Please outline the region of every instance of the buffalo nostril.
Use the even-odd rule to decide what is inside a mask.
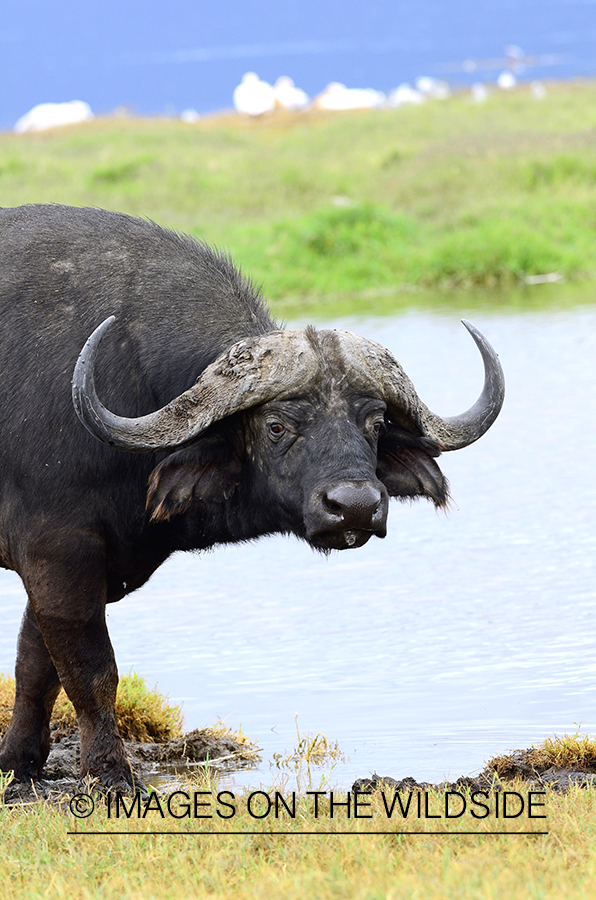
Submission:
[[[323,503],[327,510],[341,517],[343,510],[342,505],[329,497],[328,495],[323,495]]]
[[[345,483],[336,485],[325,492],[322,499],[326,510],[338,518],[349,527],[358,528],[369,528],[382,507],[383,499],[381,492],[371,484],[353,484]]]

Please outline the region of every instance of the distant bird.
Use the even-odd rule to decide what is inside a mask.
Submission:
[[[384,94],[371,88],[362,89],[354,88],[347,88],[344,84],[333,82],[326,87],[324,91],[315,98],[314,103],[316,108],[328,110],[343,110],[369,108],[381,106],[386,99]]]
[[[483,102],[488,99],[489,93],[486,85],[480,82],[477,82],[472,85],[471,90],[472,95],[473,99],[477,102]]]
[[[61,126],[88,121],[94,118],[91,108],[86,102],[75,100],[69,102],[57,103],[44,103],[36,105],[28,112],[19,118],[14,127],[14,131],[18,133],[33,131],[41,131]]]
[[[387,98],[387,105],[391,107],[398,107],[407,104],[419,104],[424,102],[426,98],[425,94],[421,90],[417,90],[407,83],[402,83],[397,88],[390,92]]]
[[[296,87],[292,78],[288,76],[280,76],[276,81],[273,87],[276,103],[284,109],[291,110],[295,110],[303,108],[309,104],[309,98],[305,91]]]
[[[276,98],[274,88],[267,82],[261,80],[255,72],[247,72],[243,76],[240,84],[233,91],[233,104],[237,112],[250,116],[259,116],[272,111],[275,107]]]
[[[184,123],[192,124],[200,120],[201,116],[195,109],[191,108],[187,108],[180,113],[180,118]]]
[[[523,49],[517,45],[513,44],[508,44],[504,50],[508,68],[517,72],[522,72],[525,68],[524,62],[526,55]]]
[[[448,83],[429,76],[422,76],[416,79],[415,85],[416,89],[426,96],[435,99],[447,99],[451,93]]]
[[[514,88],[517,82],[515,75],[510,71],[506,70],[501,72],[497,79],[497,84],[499,88],[507,90]]]

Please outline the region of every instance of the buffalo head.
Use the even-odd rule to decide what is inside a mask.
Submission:
[[[504,398],[504,379],[497,355],[473,325],[465,323],[482,355],[485,371],[484,390],[475,405],[460,417],[444,419],[431,412],[420,399],[402,367],[383,346],[351,333],[337,330],[274,331],[238,341],[203,371],[196,384],[157,411],[135,419],[114,415],[99,401],[94,384],[94,360],[103,335],[113,320],[113,316],[96,329],[81,352],[73,378],[73,401],[79,418],[94,436],[120,450],[144,453],[171,451],[150,476],[147,503],[153,521],[163,521],[186,511],[199,522],[207,503],[218,504],[233,496],[236,519],[227,517],[228,537],[219,537],[211,525],[211,543],[275,532],[295,533],[321,551],[361,546],[373,535],[385,536],[389,497],[410,498],[425,497],[440,507],[447,503],[448,485],[435,460],[441,452],[463,448],[479,438],[496,419]]]

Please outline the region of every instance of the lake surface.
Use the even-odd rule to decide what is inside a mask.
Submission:
[[[517,74],[527,79],[595,77],[596,0],[386,0],[364,3],[353,0],[301,0],[300,4],[257,0],[233,0],[208,6],[188,0],[172,0],[167,4],[152,4],[149,15],[146,0],[87,0],[86,4],[73,0],[31,0],[3,5],[0,38],[2,69],[0,77],[0,128],[12,128],[17,119],[37,103],[85,100],[98,115],[126,105],[138,114],[176,114],[189,107],[201,113],[232,107],[232,91],[246,71],[253,70],[272,83],[281,75],[290,75],[311,97],[321,92],[329,82],[340,81],[351,87],[371,87],[387,92],[422,75],[446,79],[456,87],[479,81],[494,82],[504,66],[505,45],[518,45],[533,64]]]
[[[475,400],[482,383],[482,364],[472,341],[458,321],[460,312],[480,327],[500,354],[507,381],[506,403],[497,423],[476,445],[442,457],[442,467],[452,485],[453,504],[449,514],[437,514],[431,504],[391,504],[388,537],[324,559],[296,540],[277,538],[199,555],[178,555],[163,566],[142,590],[109,609],[109,625],[121,673],[133,668],[183,706],[188,729],[223,718],[232,728],[238,725],[264,749],[260,770],[237,774],[236,781],[252,785],[270,784],[281,772],[269,763],[273,753],[290,752],[296,744],[295,714],[301,733],[325,733],[347,756],[332,769],[330,783],[345,787],[370,772],[432,780],[472,773],[497,752],[528,746],[555,732],[596,731],[596,521],[596,305],[524,314],[468,310],[445,313],[410,312],[389,318],[333,322],[386,344],[405,367],[427,405],[442,415],[459,414]],[[11,672],[24,593],[14,573],[0,572],[4,622],[0,640],[0,671]]]

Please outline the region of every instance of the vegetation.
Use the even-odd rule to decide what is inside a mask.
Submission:
[[[322,799],[315,818],[312,797],[298,797],[295,819],[280,811],[280,818],[254,818],[264,810],[253,802],[251,815],[248,811],[248,794],[235,793],[236,816],[224,819],[214,814],[210,819],[162,818],[155,800],[145,816],[108,816],[98,797],[93,815],[77,821],[66,803],[62,809],[46,804],[0,809],[3,844],[0,862],[0,895],[15,898],[99,898],[175,900],[179,898],[250,898],[258,895],[287,900],[310,898],[393,898],[403,900],[431,896],[436,900],[451,898],[536,898],[540,900],[592,897],[596,884],[596,792],[574,789],[568,795],[547,794],[544,819],[476,820],[472,823],[459,819],[388,821],[378,794],[366,809],[374,818],[347,819],[344,808],[329,818],[329,798]],[[430,810],[442,808],[443,795],[429,794]],[[208,793],[218,789],[208,782],[193,786]],[[414,835],[373,833],[392,830],[414,830]],[[82,835],[88,831],[113,831],[112,835]],[[549,833],[523,836],[522,831]]]
[[[104,207],[142,215],[226,247],[265,290],[278,312],[302,311],[311,299],[331,307],[338,295],[378,296],[405,288],[494,286],[526,283],[525,278],[557,272],[571,280],[596,276],[596,165],[593,150],[596,128],[596,84],[549,84],[546,97],[537,100],[526,88],[496,93],[484,103],[475,103],[467,93],[417,106],[364,112],[280,114],[252,122],[231,114],[208,118],[191,125],[176,120],[112,118],[38,134],[0,136],[0,184],[4,204],[56,202]]]
[[[337,761],[345,761],[345,756],[337,743],[330,741],[326,735],[322,733],[314,735],[310,733],[301,733],[298,724],[298,714],[295,718],[297,737],[296,746],[290,751],[272,753],[272,763],[280,770],[291,771],[299,792],[303,792],[309,789],[316,779],[315,770],[330,764],[330,775],[322,779],[326,782],[332,773]]]
[[[501,782],[513,802],[510,818],[504,818],[503,793],[486,793],[480,797],[489,815],[479,818],[470,813],[474,799],[469,788],[462,788],[454,801],[438,790],[412,794],[408,813],[408,791],[400,793],[401,816],[390,788],[362,799],[358,817],[346,814],[346,794],[332,790],[321,782],[316,807],[313,796],[302,789],[294,799],[290,790],[276,785],[251,791],[219,784],[211,768],[198,766],[195,774],[144,800],[127,798],[122,806],[95,793],[89,817],[88,798],[2,807],[1,801],[11,776],[0,778],[0,830],[3,836],[0,863],[0,895],[20,899],[68,897],[74,900],[215,898],[241,900],[263,894],[271,898],[371,898],[492,898],[583,898],[596,890],[596,790],[572,788],[566,795],[545,791],[529,816],[529,787],[520,780]],[[530,752],[537,766],[564,765],[582,769],[594,767],[596,742],[578,734],[550,739]],[[332,760],[340,752],[322,735],[302,735],[297,727],[297,749],[277,763],[298,770],[300,762],[315,763],[321,754]],[[148,690],[139,675],[123,677],[146,725],[148,705],[162,711],[168,707],[162,696]],[[0,706],[10,702],[11,679],[1,677]],[[488,764],[498,773],[498,759]]]
[[[161,694],[156,687],[152,690],[148,688],[143,677],[136,673],[132,672],[120,678],[116,703],[116,712],[120,732],[125,740],[142,741],[150,743],[166,742],[182,734],[183,717],[180,707],[170,704],[168,698]],[[77,729],[76,717],[73,705],[62,690],[54,707],[52,722],[56,731],[62,735],[71,734]],[[14,701],[15,687],[14,679],[0,673],[0,735],[4,732],[9,723]]]
[[[555,736],[548,738],[537,748],[533,748],[530,755],[531,762],[538,767],[545,768],[552,766],[564,768],[573,766],[577,771],[596,771],[596,738],[585,735],[581,735],[579,731],[572,735],[566,735],[562,737]]]
[[[573,735],[554,736],[546,739],[540,746],[534,747],[527,751],[517,751],[511,755],[506,754],[490,760],[487,766],[495,772],[497,776],[507,778],[510,771],[519,771],[518,760],[521,755],[528,767],[541,774],[551,767],[573,769],[579,772],[596,772],[596,737],[591,737],[578,729]]]

